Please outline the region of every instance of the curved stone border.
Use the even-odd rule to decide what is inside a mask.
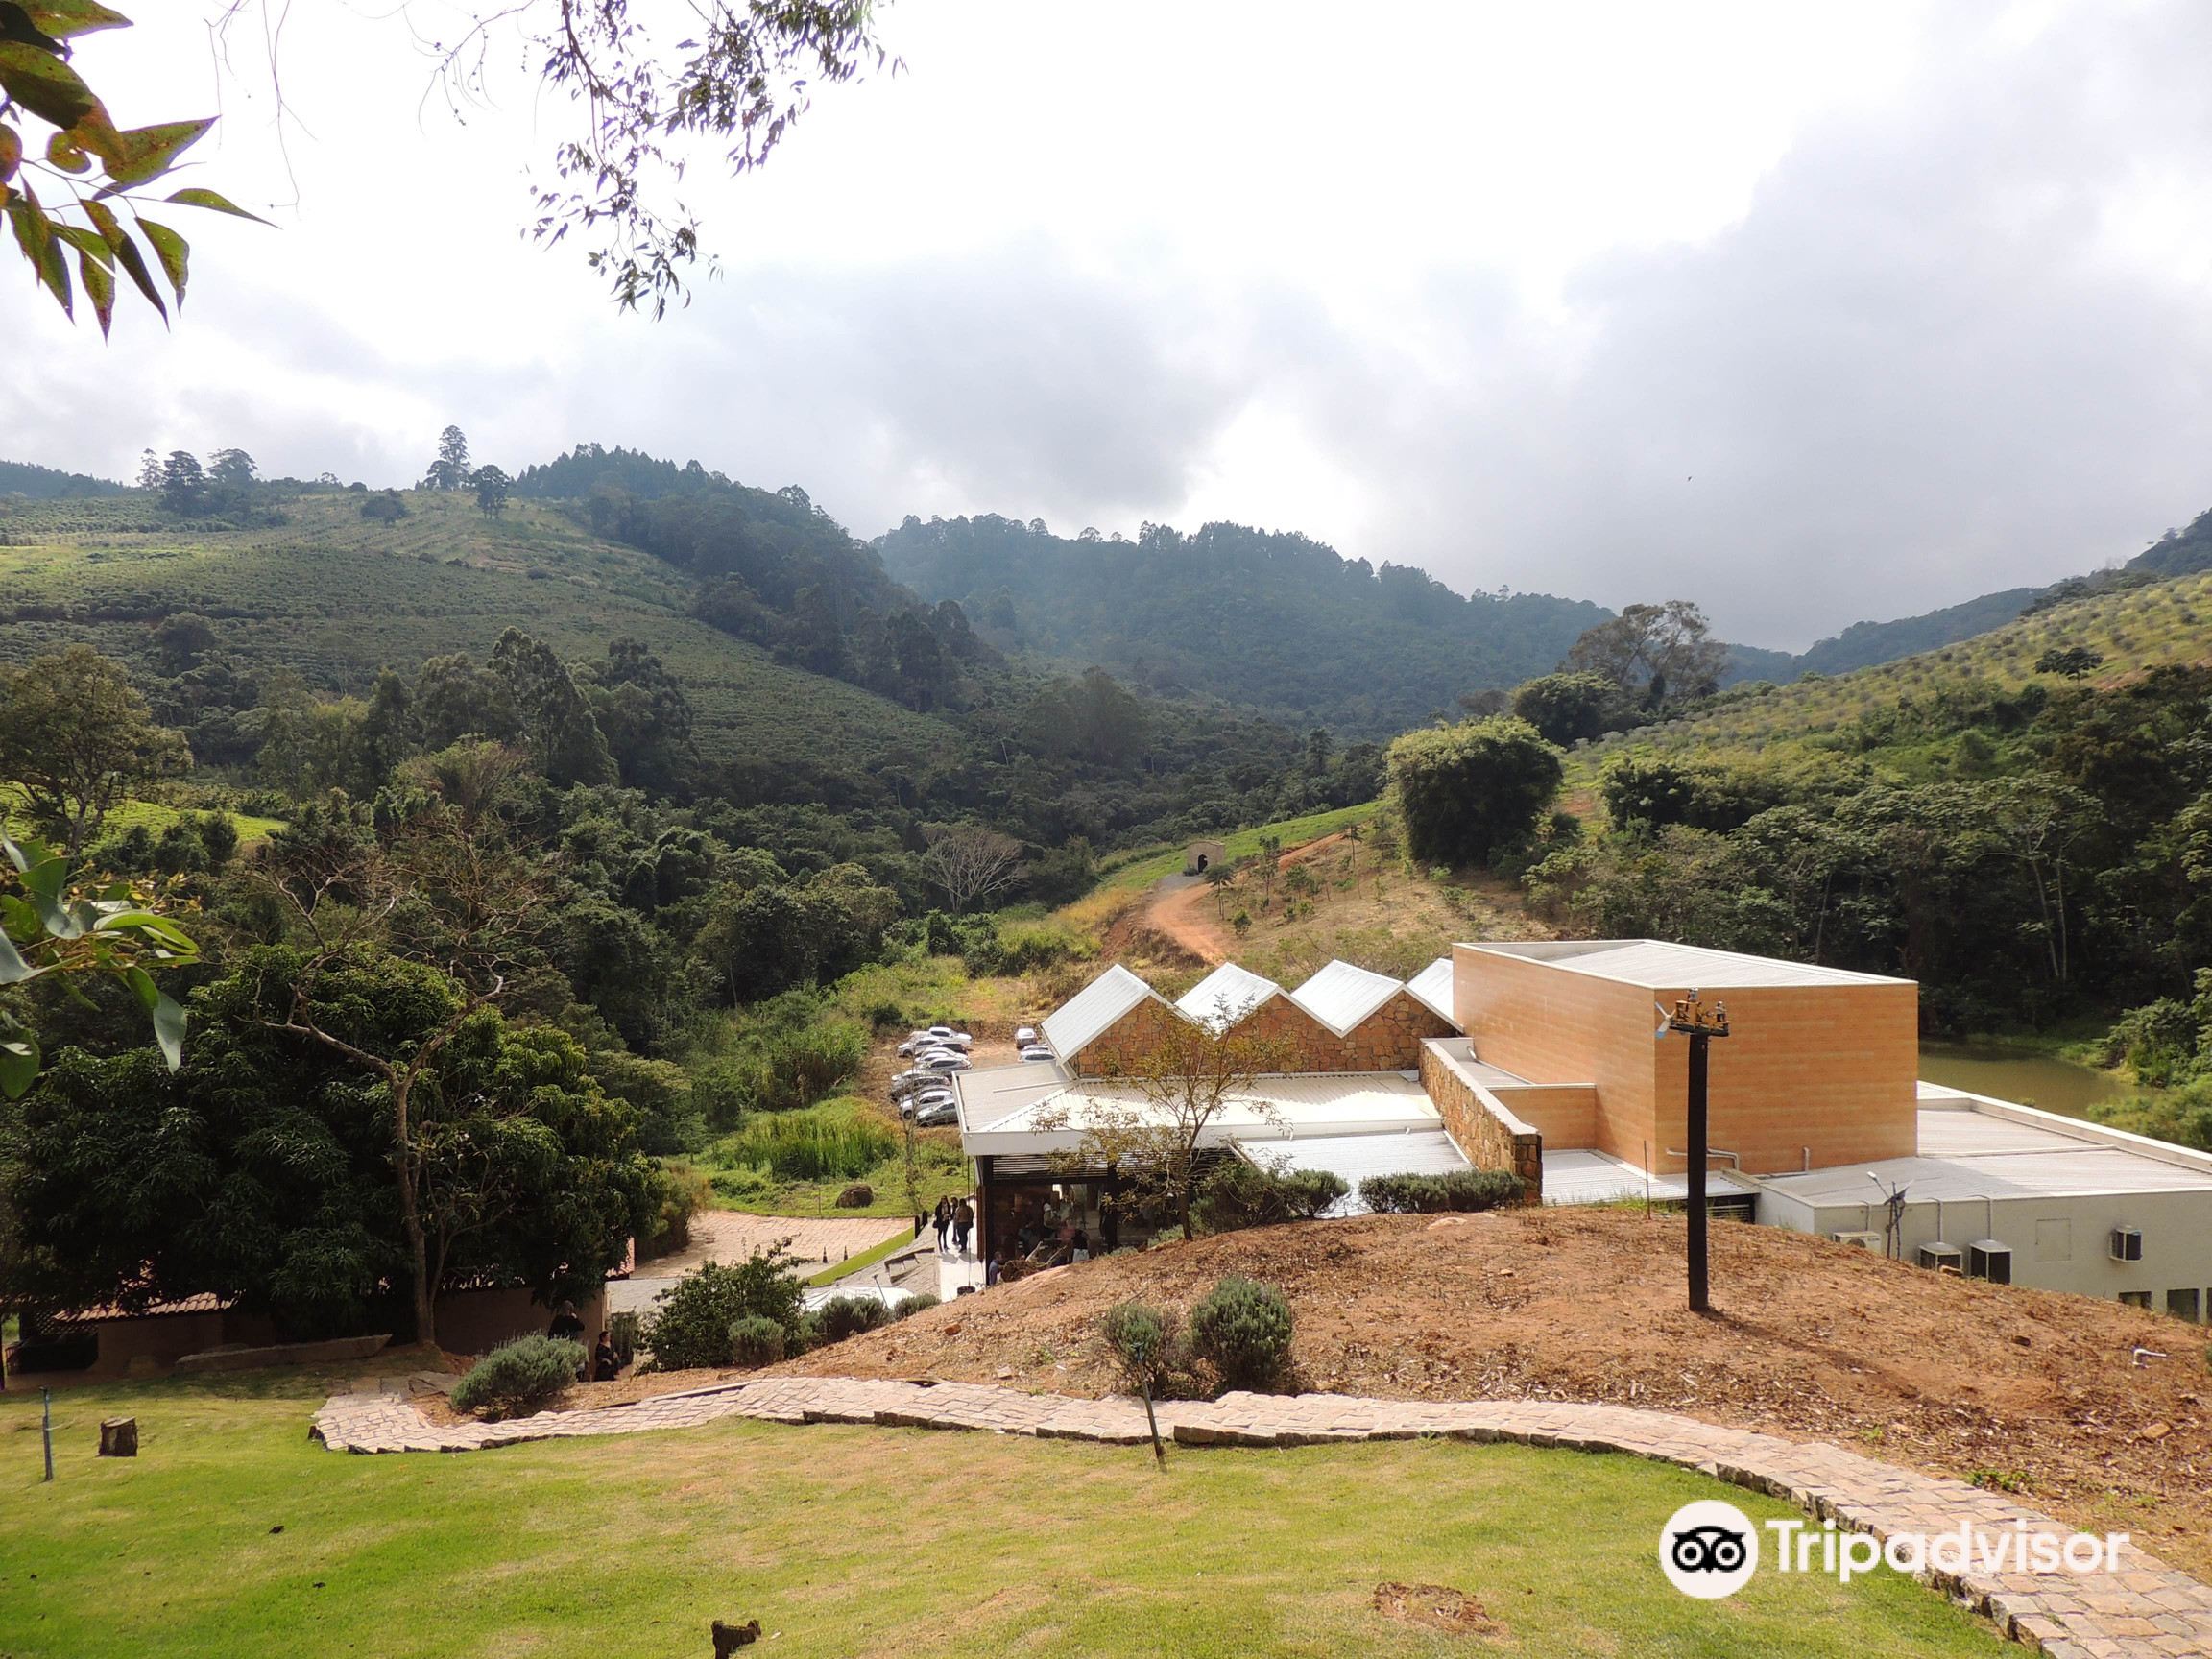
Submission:
[[[1182,1444],[1276,1447],[1431,1436],[1626,1454],[1684,1466],[1795,1504],[1817,1518],[1886,1540],[1894,1533],[1955,1533],[1963,1523],[1978,1539],[2026,1532],[2069,1537],[2073,1527],[1963,1482],[1902,1469],[1833,1446],[1719,1427],[1679,1415],[1603,1405],[1516,1402],[1415,1402],[1324,1394],[1279,1396],[1233,1393],[1212,1403],[1162,1403],[1161,1428]],[[976,1384],[773,1376],[594,1409],[556,1412],[497,1424],[433,1425],[402,1398],[385,1395],[334,1396],[318,1411],[311,1433],[331,1450],[363,1453],[474,1450],[544,1439],[692,1427],[732,1415],[795,1424],[819,1422],[984,1431],[1139,1446],[1148,1439],[1142,1406],[1131,1399],[1088,1400]],[[2083,1575],[1985,1572],[1922,1575],[1923,1580],[1988,1616],[2008,1637],[2056,1659],[2180,1659],[2212,1654],[2212,1589],[2128,1544],[2121,1570]]]

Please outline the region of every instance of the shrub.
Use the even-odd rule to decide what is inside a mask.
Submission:
[[[1119,1379],[1133,1391],[1149,1396],[1160,1394],[1176,1364],[1179,1347],[1177,1323],[1173,1314],[1138,1302],[1122,1302],[1108,1310],[1101,1319],[1101,1334],[1113,1357]]]
[[[1287,1303],[1277,1288],[1236,1275],[1224,1277],[1190,1311],[1191,1347],[1197,1357],[1211,1363],[1225,1387],[1271,1391],[1287,1373],[1294,1318]]]
[[[748,1316],[767,1317],[783,1329],[794,1349],[803,1329],[802,1288],[786,1259],[779,1252],[757,1252],[743,1263],[728,1266],[710,1262],[657,1298],[654,1312],[642,1337],[658,1370],[729,1366],[732,1362],[731,1330],[735,1321]]]
[[[866,1182],[854,1182],[842,1189],[835,1199],[835,1206],[841,1208],[866,1208],[875,1202],[874,1189]]]
[[[760,1315],[746,1315],[733,1322],[728,1333],[733,1364],[743,1367],[754,1368],[779,1362],[786,1356],[787,1335],[783,1326],[772,1318]]]
[[[1194,1216],[1203,1231],[1214,1233],[1314,1218],[1347,1194],[1347,1182],[1332,1172],[1317,1170],[1268,1171],[1236,1157],[1221,1164],[1202,1181],[1194,1200]]]
[[[906,1319],[927,1309],[941,1306],[941,1297],[929,1292],[916,1292],[902,1301],[892,1311],[895,1320]]]
[[[1369,1210],[1382,1214],[1417,1214],[1487,1211],[1510,1203],[1520,1195],[1520,1178],[1505,1171],[1469,1170],[1443,1175],[1392,1175],[1369,1177],[1360,1183],[1359,1197]]]
[[[756,1117],[722,1143],[718,1154],[729,1163],[764,1168],[781,1181],[854,1180],[897,1155],[900,1142],[887,1123],[857,1100],[840,1100],[804,1111]]]
[[[575,1341],[534,1334],[502,1345],[481,1358],[455,1386],[450,1397],[454,1409],[494,1419],[540,1409],[575,1382],[586,1358],[584,1347]]]
[[[834,1295],[826,1300],[814,1313],[820,1322],[823,1342],[833,1343],[894,1322],[892,1310],[882,1300],[874,1297]]]

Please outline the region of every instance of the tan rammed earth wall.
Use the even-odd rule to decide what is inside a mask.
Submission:
[[[1903,981],[1734,990],[1725,995],[1734,1034],[1711,1045],[1710,1145],[1739,1154],[1743,1170],[1768,1173],[1911,1155],[1916,1151],[1917,986]],[[1544,963],[1458,948],[1455,953],[1455,1009],[1479,1059],[1535,1083],[1594,1085],[1593,1146],[1656,1171],[1679,1171],[1685,1139],[1688,1043],[1677,1035],[1655,1041],[1659,1003],[1671,1004],[1688,989],[1632,986]]]

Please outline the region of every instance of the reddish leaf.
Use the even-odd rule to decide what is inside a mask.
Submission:
[[[6,210],[19,246],[42,283],[54,294],[67,315],[73,316],[73,290],[67,268],[51,225],[34,195],[28,189],[8,204]]]
[[[114,276],[104,258],[110,253],[104,241],[87,233],[87,239],[100,247],[102,257],[97,257],[87,249],[80,248],[78,263],[80,276],[85,294],[90,301],[105,340],[108,336],[114,312],[115,286]]]
[[[189,247],[185,239],[167,227],[141,217],[138,221],[139,228],[153,249],[170,283],[180,311],[187,282]]]
[[[19,166],[22,154],[21,136],[11,127],[0,123],[0,184],[13,178]]]

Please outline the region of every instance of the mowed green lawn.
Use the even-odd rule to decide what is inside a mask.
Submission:
[[[436,1655],[701,1659],[712,1616],[761,1619],[764,1655],[1985,1655],[2005,1650],[1994,1635],[1934,1594],[1884,1572],[1843,1590],[1823,1577],[1763,1575],[1728,1602],[1692,1602],[1666,1584],[1654,1558],[1660,1524],[1682,1503],[1724,1489],[1691,1473],[1623,1457],[1436,1441],[1271,1451],[1181,1451],[1157,1474],[1146,1452],[971,1434],[744,1424],[458,1455],[333,1455],[305,1438],[319,1388],[304,1379],[242,1378],[58,1392],[58,1481],[39,1485],[36,1394],[11,1392],[0,1408],[0,1654],[12,1659]],[[1476,1596],[1501,1626],[1488,1637],[1440,1633],[1385,1620],[1370,1604],[1382,1580],[1447,1585]],[[133,1462],[94,1457],[97,1419],[119,1412],[139,1417],[142,1454]],[[1756,1519],[1787,1512],[1776,1503],[1729,1492]]]

